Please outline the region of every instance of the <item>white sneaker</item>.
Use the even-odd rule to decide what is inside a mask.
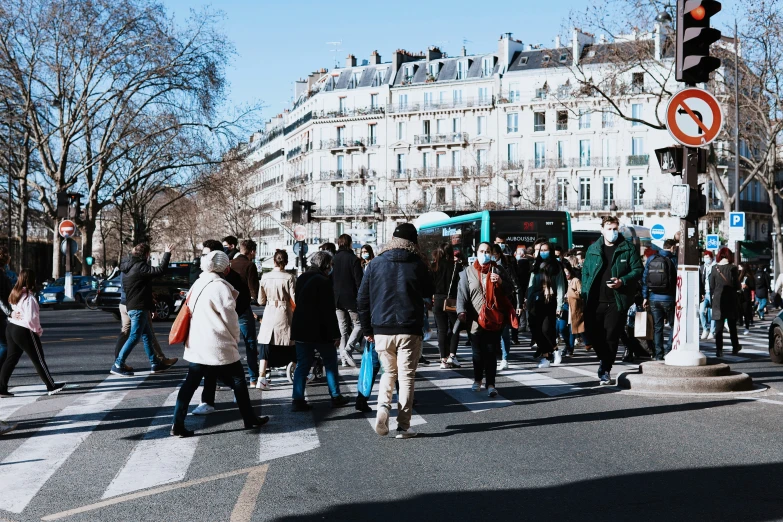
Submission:
[[[193,410],[192,415],[206,415],[211,413],[215,411],[214,407],[206,403],[202,403]]]
[[[509,365],[507,360],[503,359],[500,363],[499,370],[507,370]]]
[[[388,435],[389,431],[388,423],[389,417],[389,407],[385,405],[379,405],[377,409],[377,413],[375,426],[375,430],[378,435],[383,436]]]
[[[559,366],[562,362],[562,355],[561,350],[557,349],[554,353],[554,361],[553,365],[555,366]]]
[[[307,377],[307,383],[310,383],[314,381],[315,380],[315,376],[313,373],[309,373]]]
[[[749,329],[746,329],[743,331],[743,335],[748,335],[750,334],[750,330]]]
[[[477,392],[480,391],[481,387],[481,383],[477,382],[474,382],[471,389],[472,389],[473,392]]]
[[[709,333],[707,337],[707,340],[712,340],[714,339],[714,335],[713,333]]]
[[[496,389],[497,388],[491,387],[488,390],[488,396],[492,398],[496,397],[498,394],[498,393]]]
[[[448,363],[444,361],[441,361],[440,365],[440,369],[448,369],[449,367]]]
[[[427,331],[423,333],[423,341],[429,341],[431,337],[431,331]]]
[[[456,356],[450,356],[447,361],[447,364],[450,364],[452,368],[453,367],[458,368],[461,366]]]
[[[417,432],[413,430],[410,426],[407,430],[397,430],[396,439],[405,439],[412,438],[417,436]]]
[[[356,368],[356,364],[351,355],[345,350],[342,351],[342,356],[345,363],[349,366],[353,368]]]
[[[548,359],[544,358],[542,358],[538,365],[538,368],[547,368],[551,366],[551,365]]]
[[[706,340],[708,337],[709,333],[710,332],[705,330],[701,336],[702,341],[703,340]]]
[[[262,378],[257,381],[256,388],[257,389],[264,391],[268,391],[270,389],[269,382],[266,378]]]

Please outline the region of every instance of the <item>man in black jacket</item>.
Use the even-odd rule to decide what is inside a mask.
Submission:
[[[238,243],[238,239],[234,236],[226,236],[222,241],[223,249],[229,258],[230,261],[239,254],[239,250],[237,248]]]
[[[367,340],[374,343],[384,372],[380,384],[375,430],[381,437],[389,433],[388,422],[395,381],[399,380],[398,400],[399,404],[397,438],[410,438],[417,434],[410,427],[413,401],[415,373],[422,351],[424,300],[434,294],[433,278],[426,262],[419,251],[417,230],[411,223],[405,223],[396,227],[392,239],[367,267],[359,291],[357,302],[360,322]]]
[[[123,274],[123,289],[126,295],[126,308],[131,321],[130,333],[113,366],[109,373],[122,376],[132,376],[133,372],[126,368],[125,362],[140,338],[151,364],[152,373],[160,373],[171,367],[155,355],[152,344],[152,340],[147,329],[149,318],[149,311],[154,308],[152,292],[152,280],[166,273],[171,257],[171,245],[166,245],[160,266],[154,267],[149,266],[150,248],[147,243],[140,243],[133,248],[131,256],[123,261],[120,269]]]
[[[362,331],[359,321],[357,310],[357,294],[362,281],[363,273],[361,262],[352,250],[352,239],[350,235],[344,234],[339,237],[337,242],[338,250],[333,260],[333,269],[332,278],[334,287],[336,311],[341,333],[340,355],[344,366],[356,367],[356,365],[349,351],[361,335]]]

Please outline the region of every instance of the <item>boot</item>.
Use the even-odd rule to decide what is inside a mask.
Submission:
[[[371,407],[368,406],[367,398],[362,396],[363,395],[358,395],[355,402],[355,409],[360,412],[369,413],[373,411]]]
[[[632,352],[626,347],[624,353],[622,357],[622,361],[627,363],[631,363],[634,362],[634,356]]]

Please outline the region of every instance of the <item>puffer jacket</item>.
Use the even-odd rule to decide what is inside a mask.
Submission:
[[[150,266],[147,260],[139,257],[133,256],[126,258],[121,264],[120,269],[123,274],[122,287],[126,295],[126,303],[127,310],[152,310],[154,307],[152,292],[152,279],[163,275],[166,273],[170,260],[171,254],[167,252],[163,256],[159,267],[154,267]]]
[[[626,240],[621,240],[614,253],[611,272],[612,276],[621,279],[623,284],[620,288],[614,291],[616,303],[619,311],[625,313],[633,302],[643,275],[644,267],[638,249],[630,242]],[[590,301],[590,295],[593,284],[604,284],[600,281],[596,281],[603,269],[602,248],[603,238],[600,238],[588,248],[582,270],[582,296],[586,311],[598,304]]]
[[[415,244],[395,237],[380,254],[368,265],[360,287],[357,301],[359,318],[365,336],[376,335],[396,335],[400,334],[419,335],[423,334],[424,298],[430,298],[434,293],[434,285],[431,272]]]

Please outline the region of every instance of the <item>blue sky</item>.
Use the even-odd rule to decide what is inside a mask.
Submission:
[[[294,81],[322,67],[333,68],[335,57],[344,65],[346,55],[353,53],[359,63],[377,49],[384,62],[390,60],[392,51],[402,48],[412,52],[424,51],[429,45],[437,45],[450,55],[457,55],[466,38],[468,54],[474,54],[495,51],[500,33],[509,32],[525,43],[553,45],[555,37],[566,24],[571,11],[585,7],[586,0],[519,0],[515,2],[470,2],[465,0],[433,1],[396,0],[392,2],[345,0],[318,1],[306,0],[273,1],[229,0],[216,1],[196,0],[161,0],[181,21],[190,10],[210,6],[225,13],[224,29],[236,47],[237,55],[227,71],[230,84],[229,106],[235,106],[261,101],[265,107],[262,116],[266,119],[282,111],[291,101]],[[726,22],[730,16],[732,0],[723,1]],[[335,53],[327,42],[342,41]]]

